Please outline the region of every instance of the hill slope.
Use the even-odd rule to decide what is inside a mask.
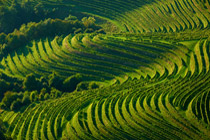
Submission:
[[[25,91],[24,96],[29,93],[31,102],[19,110],[14,111],[7,109],[3,109],[0,114],[1,118],[7,127],[6,134],[10,136],[14,139],[47,139],[51,140],[56,139],[70,139],[74,140],[81,139],[87,140],[98,139],[123,139],[128,140],[139,139],[152,140],[173,139],[194,140],[201,139],[205,140],[210,139],[210,96],[209,92],[210,86],[210,64],[210,31],[209,27],[210,19],[210,2],[203,0],[109,0],[104,1],[92,0],[74,0],[68,1],[65,0],[61,1],[38,1],[52,5],[66,5],[72,8],[73,13],[78,16],[87,15],[95,16],[99,25],[103,28],[106,33],[77,33],[75,32],[63,37],[44,37],[30,41],[26,45],[5,54],[3,56],[0,62],[0,71],[4,74],[11,78],[16,78],[25,82],[29,74],[40,80],[44,77],[50,77],[53,72],[58,78],[65,79],[78,74],[82,75],[82,82],[78,84],[75,91],[70,93],[64,92],[61,97],[46,98],[46,100],[31,99],[33,91]],[[84,86],[86,82],[96,82],[100,86],[91,89]],[[20,94],[15,98],[19,99],[26,87],[19,87]],[[41,98],[41,94],[42,90],[39,89],[34,96]],[[55,80],[58,84],[64,84],[66,80],[63,81]],[[2,1],[2,3],[10,5],[11,1]],[[52,95],[53,88],[50,86]],[[34,1],[34,6],[38,3]]]

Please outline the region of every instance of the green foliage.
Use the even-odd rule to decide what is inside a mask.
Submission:
[[[49,77],[49,81],[47,82],[49,82],[49,86],[52,87],[54,87],[60,89],[62,87],[62,83],[63,81],[60,77],[55,74],[57,73],[51,73],[53,74],[49,75],[48,79]]]
[[[52,37],[64,35],[67,35],[71,33],[88,32],[93,32],[102,28],[95,24],[95,19],[91,17],[85,18],[80,22],[75,16],[72,16],[67,12],[69,16],[65,18],[65,20],[54,18],[57,17],[52,15],[53,11],[50,11],[50,9],[45,9],[43,4],[39,3],[33,7],[30,1],[22,2],[20,6],[16,1],[12,2],[11,7],[6,7],[0,6],[0,55],[6,54],[26,45],[29,41],[39,39],[45,37]],[[22,15],[24,12],[25,16]],[[21,28],[18,30],[16,29]]]
[[[76,16],[69,15],[69,16],[64,19],[65,20],[69,21],[67,20],[74,20],[72,21],[78,20]]]
[[[10,110],[12,110],[16,111],[21,108],[22,104],[21,99],[18,98],[17,100],[14,100],[10,106]]]
[[[60,15],[61,11],[65,10],[63,9],[67,10],[68,6],[51,6],[49,9],[48,6],[44,5],[43,2],[39,2],[34,5],[35,4],[31,1],[23,1],[20,3],[15,0],[13,0],[10,6],[0,6],[0,32],[10,33],[11,32],[16,28],[18,28],[23,24],[28,22],[33,21],[37,22],[46,18],[50,18],[50,17],[54,18],[58,17],[63,18],[69,14],[69,12],[62,12],[62,15]],[[54,7],[57,7],[57,10],[54,9]]]
[[[29,76],[28,74],[23,82],[24,89],[28,90],[29,91],[37,90],[38,89],[39,90],[41,86],[40,85],[39,79],[38,81],[35,76],[33,74],[29,74]]]
[[[22,99],[22,104],[25,106],[30,104],[31,103],[29,94],[24,94],[23,98]]]
[[[10,107],[13,102],[14,101],[19,97],[17,93],[15,92],[8,91],[4,94],[4,98],[2,99],[2,103],[6,105],[7,108],[11,108]]]
[[[2,119],[0,117],[0,136],[1,140],[11,140],[13,139],[9,136],[5,135],[7,128],[6,130],[6,126]]]
[[[41,84],[42,89],[46,89],[48,92],[48,89],[49,87],[47,78],[43,77],[42,76],[39,80],[39,81]],[[38,89],[37,88],[37,90],[38,90]]]
[[[74,91],[76,88],[77,84],[79,84],[82,80],[82,75],[78,74],[74,75],[73,75],[67,78],[63,81],[63,91],[70,92]]]
[[[80,82],[77,86],[76,90],[79,91],[81,91],[91,89],[95,89],[99,88],[99,85],[95,82]]]
[[[39,95],[39,100],[41,101],[46,99],[44,99],[45,95],[46,93],[47,95],[47,89],[46,88],[42,88],[42,89]]]
[[[38,91],[32,91],[30,94],[30,100],[31,102],[35,102],[38,101]]]
[[[2,100],[4,93],[9,89],[10,85],[10,83],[5,81],[4,79],[0,79],[0,90],[1,88],[0,93],[0,100]]]
[[[5,33],[0,33],[0,44],[4,44],[5,42],[5,40],[7,36]]]
[[[96,21],[94,17],[87,17],[89,18],[85,17],[82,19],[82,21],[83,23],[86,28],[91,28],[95,26],[96,25],[95,22]]]
[[[82,82],[78,84],[76,90],[79,91],[88,90],[89,84],[88,82]]]
[[[44,100],[46,100],[50,99],[50,97],[49,93],[46,93],[44,96]]]
[[[57,98],[61,96],[62,94],[63,93],[55,88],[51,88],[51,90],[50,94],[51,98]],[[46,98],[48,98],[47,96]]]
[[[91,89],[95,89],[99,88],[99,85],[95,82],[90,82],[89,85],[89,87],[87,88]]]
[[[0,70],[11,76],[0,75],[0,92],[5,95],[2,100],[1,107],[4,111],[0,112],[0,116],[4,117],[3,121],[8,122],[8,129],[3,128],[4,123],[0,121],[0,139],[5,139],[4,132],[11,134],[14,139],[209,139],[210,112],[209,107],[210,93],[209,54],[209,35],[210,3],[204,0],[200,1],[164,1],[152,0],[140,1],[120,0],[114,1],[78,0],[66,1],[54,0],[37,2],[28,0],[18,1],[13,0],[9,7],[0,6],[0,30],[10,34],[0,33],[0,46],[2,57],[9,53],[8,57],[3,58],[0,65]],[[80,13],[94,15],[111,23],[106,25],[111,35],[100,35],[104,32],[96,23],[95,17],[85,17],[80,21],[73,16],[58,19],[53,16],[56,6],[71,5],[74,12],[81,17]],[[32,48],[29,44],[26,48],[16,52],[17,48],[23,47],[32,40],[39,40],[46,37],[48,41],[32,42],[36,43]],[[69,10],[65,12],[57,12],[61,15],[69,15]],[[18,112],[23,106],[28,107],[22,112]],[[15,26],[21,26],[20,30],[14,30]],[[102,83],[107,86],[102,87],[96,83]],[[121,33],[117,34],[112,34],[112,30]],[[55,40],[51,42],[51,38],[58,36]],[[71,34],[69,38],[65,38],[66,34]],[[24,76],[33,71],[36,75],[31,74]],[[76,34],[79,33],[93,33],[95,34]],[[50,2],[55,4],[47,7]],[[19,81],[13,77],[20,77]],[[196,48],[193,42],[197,43]],[[116,5],[121,8],[116,9]],[[53,70],[54,72],[48,76]]]

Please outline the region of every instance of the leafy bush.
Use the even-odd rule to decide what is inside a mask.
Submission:
[[[88,82],[82,82],[77,85],[77,90],[76,88],[77,91],[88,90],[89,84]]]
[[[39,95],[39,99],[40,101],[44,100],[44,97],[47,92],[47,89],[46,88],[42,88],[42,89]]]
[[[31,97],[27,94],[26,93],[22,99],[22,103],[23,105],[27,105],[31,103],[30,98]]]
[[[51,90],[50,94],[51,98],[57,98],[61,96],[62,94],[63,93],[55,88],[51,88]]]
[[[52,73],[52,74],[48,76],[49,80],[48,82],[49,86],[50,87],[54,87],[58,89],[61,89],[62,85],[63,79],[60,78],[56,73]]]
[[[99,85],[98,84],[94,82],[90,82],[89,85],[89,89],[94,89],[99,88]]]
[[[0,93],[0,100],[2,100],[3,96],[4,93],[9,89],[10,85],[10,83],[5,81],[4,79],[0,79],[0,90],[1,88]]]
[[[75,74],[77,75],[73,75],[65,79],[63,83],[63,91],[70,92],[74,91],[76,88],[78,83],[79,84],[82,80],[82,76],[79,74]]]
[[[38,99],[38,91],[32,91],[30,95],[30,101],[33,102],[37,101]]]
[[[14,101],[19,97],[17,93],[15,92],[8,91],[4,94],[4,98],[2,99],[2,103],[5,104],[6,107],[9,108],[10,108],[10,107],[13,102]]]
[[[17,98],[19,99],[13,101],[10,107],[10,110],[12,110],[16,111],[22,107],[22,104],[21,99]]]
[[[3,140],[12,140],[12,138],[6,135],[5,136],[6,131],[6,127],[5,124],[1,118],[0,119],[0,139]]]
[[[49,92],[48,94],[47,92],[44,96],[44,100],[46,100],[50,98]]]
[[[36,90],[41,88],[41,82],[40,84],[39,80],[37,80],[35,76],[33,74],[29,74],[29,76],[28,74],[23,82],[23,85],[24,89],[29,90],[27,91],[31,91]]]

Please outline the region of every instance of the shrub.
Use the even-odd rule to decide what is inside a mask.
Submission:
[[[54,71],[51,75],[49,75],[48,79],[49,77],[49,81],[48,82],[50,87],[54,87],[58,89],[60,89],[62,87],[62,83],[63,81],[59,76],[58,77]]]
[[[87,17],[89,18],[85,17],[81,19],[83,20],[82,21],[85,27],[87,28],[91,28],[95,26],[95,21],[96,21],[94,17]]]
[[[46,94],[46,90],[47,89],[43,88],[40,93],[39,95],[39,99],[40,101],[44,100],[44,95]]]
[[[46,100],[50,98],[49,92],[48,94],[47,92],[44,96],[44,100]]]
[[[31,104],[30,103],[30,96],[26,94],[25,94],[22,100],[22,104],[25,105]]]
[[[73,75],[65,79],[63,83],[63,91],[70,92],[74,91],[76,89],[78,82],[79,84],[82,80],[82,76],[79,74],[75,74],[77,75]]]
[[[94,89],[99,88],[99,85],[98,84],[94,82],[90,82],[89,87],[89,89]]]
[[[2,99],[2,103],[6,105],[7,108],[11,108],[10,107],[13,102],[14,101],[18,98],[18,94],[15,92],[8,91],[4,94],[4,98]]]
[[[4,93],[9,89],[10,83],[6,82],[4,79],[0,79],[0,90],[1,88],[0,93],[0,100],[2,100],[3,96]]]
[[[4,44],[5,43],[6,35],[5,33],[0,33],[0,44]]]
[[[61,96],[62,94],[62,92],[55,88],[51,88],[51,90],[50,94],[52,98],[57,98]]]
[[[22,104],[21,99],[18,98],[17,100],[13,101],[10,107],[10,110],[16,111],[22,107]]]
[[[39,80],[41,84],[41,88],[43,89],[44,87],[48,92],[49,88],[48,81],[45,77],[41,77]]]
[[[6,110],[7,108],[7,107],[2,101],[0,104],[0,108]]]
[[[0,119],[0,136],[1,140],[6,140],[6,138],[4,134],[6,131],[6,127],[2,119]]]
[[[33,102],[37,101],[38,99],[37,95],[38,97],[38,91],[32,91],[30,95],[30,101]]]
[[[77,91],[87,90],[89,86],[89,83],[87,82],[82,82],[78,84],[77,87]]]
[[[40,85],[39,79],[38,81],[33,74],[29,74],[29,76],[28,74],[23,82],[24,89],[29,90],[27,91],[39,90],[41,86]]]

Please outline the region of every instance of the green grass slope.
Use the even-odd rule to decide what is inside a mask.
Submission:
[[[100,81],[113,79],[118,76],[124,76],[130,73],[136,73],[140,76],[147,77],[145,76],[153,77],[158,73],[160,78],[166,72],[168,73],[164,76],[175,75],[179,75],[182,73],[181,69],[184,69],[183,63],[187,64],[188,54],[192,51],[182,44],[174,44],[169,42],[163,43],[159,40],[142,39],[136,36],[132,39],[119,36],[120,35],[115,36],[88,34],[78,34],[74,36],[68,36],[63,39],[62,45],[59,45],[56,38],[52,40],[48,39],[43,39],[39,41],[33,41],[30,45],[10,54],[3,59],[1,63],[1,71],[6,73],[11,76],[19,77],[23,77],[32,72],[39,76],[51,73],[54,71],[58,73],[61,77],[66,77],[76,73],[80,73],[86,76],[90,80],[95,80]]]

